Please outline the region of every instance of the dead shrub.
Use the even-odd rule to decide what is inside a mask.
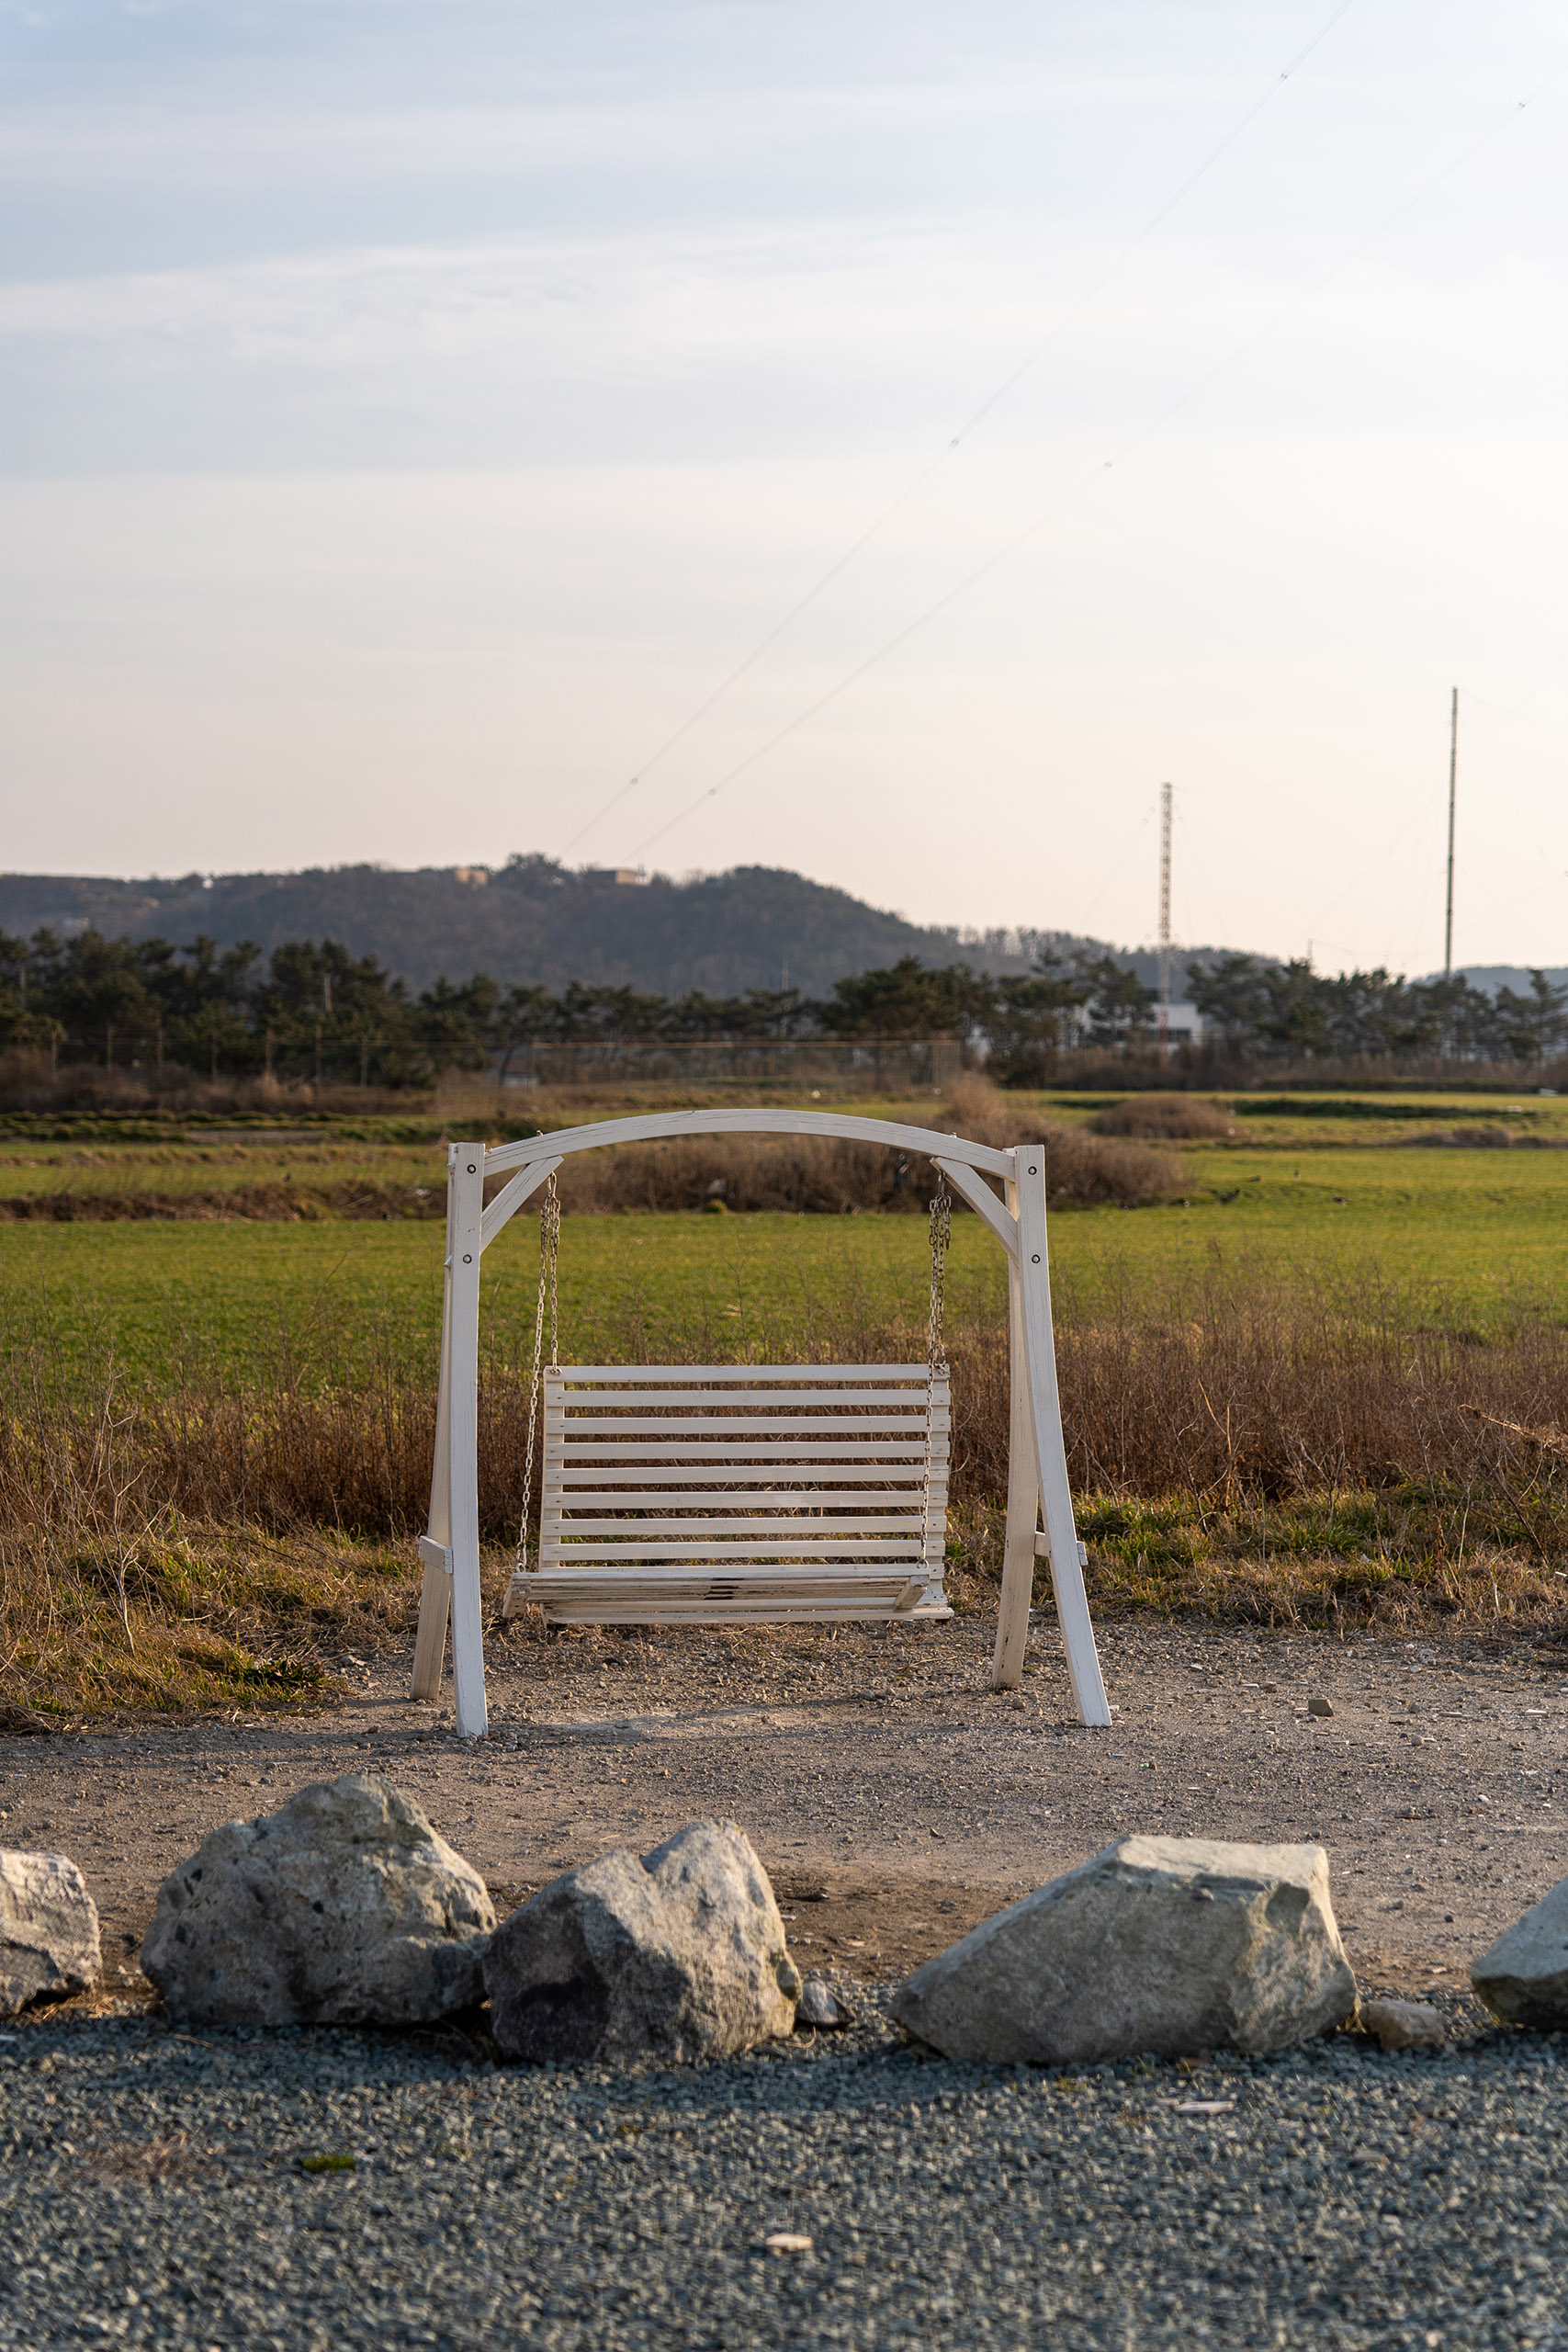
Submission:
[[[702,1210],[716,1204],[726,1210],[832,1214],[922,1207],[934,1184],[929,1163],[880,1146],[811,1136],[773,1138],[693,1136],[581,1152],[564,1160],[558,1181],[562,1205],[569,1213]]]
[[[1166,1140],[1226,1138],[1238,1133],[1233,1119],[1216,1104],[1190,1095],[1155,1093],[1133,1096],[1095,1114],[1087,1124],[1095,1135]]]
[[[220,1076],[216,1080],[198,1071],[169,1062],[160,1069],[67,1062],[52,1069],[48,1054],[15,1049],[0,1056],[0,1110],[37,1114],[220,1115],[224,1114],[332,1112],[357,1116],[394,1114],[402,1116],[427,1107],[431,1096],[408,1090],[270,1080],[265,1077]]]
[[[1400,1139],[1404,1148],[1515,1148],[1522,1140],[1514,1131],[1497,1125],[1425,1133]],[[1539,1139],[1529,1138],[1533,1145]]]
[[[164,1193],[140,1188],[117,1191],[73,1191],[70,1187],[0,1197],[0,1221],[30,1222],[253,1221],[295,1223],[340,1219],[351,1221],[433,1221],[446,1216],[445,1192],[434,1186],[418,1188],[369,1175],[310,1182],[261,1180],[222,1188]]]
[[[1188,1179],[1180,1164],[1169,1155],[1139,1142],[1100,1139],[1077,1127],[1054,1126],[1045,1128],[1039,1137],[1044,1150],[1047,1200],[1053,1209],[1115,1204],[1130,1207],[1152,1205],[1180,1196],[1186,1189]]]
[[[1542,1317],[1481,1343],[1403,1325],[1390,1295],[1229,1272],[1145,1306],[1121,1301],[1081,1317],[1063,1299],[1057,1349],[1068,1465],[1096,1566],[1097,1597],[1127,1606],[1359,1622],[1568,1625],[1568,1334]],[[109,1367],[62,1395],[14,1347],[0,1365],[0,1728],[36,1729],[64,1707],[291,1704],[321,1690],[345,1641],[380,1647],[409,1637],[420,1583],[411,1539],[424,1526],[436,1415],[434,1388],[389,1345],[377,1361],[302,1377],[286,1360],[243,1395],[192,1378],[170,1395],[124,1396]],[[812,1303],[804,1343],[755,1319],[741,1339],[701,1305],[674,1327],[635,1298],[611,1302],[588,1337],[594,1361],[919,1361],[924,1326],[868,1313],[854,1297],[836,1293]],[[954,1527],[984,1530],[1005,1499],[1009,1425],[1007,1343],[1000,1321],[957,1317],[950,1328]],[[515,1541],[526,1423],[526,1375],[497,1353],[480,1364],[479,1515],[487,1544]],[[1000,1551],[979,1545],[970,1568],[990,1576]]]
[[[924,1155],[879,1145],[818,1136],[693,1136],[577,1153],[564,1161],[558,1181],[563,1210],[579,1214],[705,1209],[820,1214],[924,1211],[936,1184],[935,1169]],[[998,1148],[1020,1142],[1042,1144],[1045,1153],[1048,1200],[1058,1208],[1115,1204],[1134,1206],[1164,1201],[1181,1192],[1186,1179],[1175,1159],[1143,1146],[1100,1140],[1082,1130],[1021,1119],[996,1089],[971,1081],[944,1108],[932,1136],[933,1152],[949,1133]]]
[[[953,1086],[935,1123],[942,1130],[995,1148],[1006,1148],[1020,1142],[1038,1140],[1039,1121],[1031,1122],[1021,1111],[1021,1106],[982,1073],[966,1071]]]
[[[1131,1145],[1103,1141],[1083,1129],[1021,1114],[1016,1102],[978,1073],[967,1073],[953,1088],[940,1115],[943,1128],[974,1141],[1002,1149],[1019,1143],[1039,1144],[1044,1149],[1048,1204],[1056,1209],[1117,1204],[1126,1206],[1148,1205],[1181,1193],[1186,1181],[1179,1164],[1168,1155]]]

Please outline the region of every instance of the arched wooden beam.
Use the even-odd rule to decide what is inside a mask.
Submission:
[[[939,1156],[1006,1180],[1013,1176],[1013,1153],[931,1129],[847,1114],[778,1109],[714,1109],[660,1114],[593,1123],[486,1148],[486,1172],[522,1168],[538,1159],[626,1143],[705,1134],[817,1135],[839,1140],[861,1141],[935,1159]]]

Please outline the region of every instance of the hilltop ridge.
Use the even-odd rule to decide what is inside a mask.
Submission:
[[[223,947],[252,939],[267,952],[289,941],[331,938],[420,988],[483,969],[503,982],[622,986],[673,997],[699,989],[720,998],[787,983],[809,994],[825,992],[845,973],[889,966],[907,955],[938,967],[964,960],[994,973],[1027,973],[1042,950],[1105,952],[1107,943],[1046,928],[976,933],[921,925],[785,869],[749,865],[678,881],[660,875],[627,884],[609,873],[571,870],[542,856],[515,856],[503,865],[393,869],[369,864],[295,871],[124,880],[86,876],[0,875],[0,931],[28,936],[39,927],[67,933],[90,927],[110,937],[190,940],[202,933]],[[1131,958],[1152,979],[1153,956]]]

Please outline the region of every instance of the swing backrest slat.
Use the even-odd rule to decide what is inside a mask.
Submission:
[[[664,1366],[649,1364],[576,1365],[561,1370],[572,1382],[650,1387],[661,1384],[701,1383],[706,1387],[745,1387],[770,1382],[925,1382],[931,1375],[926,1363],[855,1364],[770,1364],[732,1363],[717,1366],[681,1364]]]
[[[544,1375],[544,1463],[537,1569],[518,1577],[519,1594],[579,1616],[597,1601],[653,1618],[699,1608],[709,1622],[731,1612],[946,1614],[942,1587],[951,1421],[947,1376],[924,1365],[552,1366]]]

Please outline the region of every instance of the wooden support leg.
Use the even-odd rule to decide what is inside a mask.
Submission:
[[[1020,1147],[1016,1155],[1019,1203],[1019,1268],[1033,1446],[1043,1510],[1057,1614],[1080,1718],[1088,1726],[1109,1727],[1111,1720],[1087,1601],[1063,1441],[1052,1322],[1047,1251],[1043,1152],[1030,1147]]]
[[[451,1543],[450,1496],[450,1409],[452,1343],[452,1175],[449,1168],[447,1192],[447,1234],[437,1412],[427,1531],[432,1543],[445,1550]],[[445,1567],[427,1558],[424,1568],[411,1690],[413,1700],[434,1702],[440,1694],[450,1606],[451,1579]]]
[[[428,1559],[424,1563],[411,1690],[412,1700],[434,1702],[440,1697],[450,1608],[451,1578],[444,1567]]]
[[[488,1726],[483,1653],[477,1487],[477,1389],[484,1146],[475,1143],[457,1144],[453,1161],[450,1272],[452,1350],[449,1396],[449,1485],[452,1631],[457,1724],[461,1737],[483,1737]]]
[[[1035,1537],[1039,1510],[1039,1490],[1024,1341],[1021,1277],[1017,1262],[1009,1261],[1010,1439],[1008,1495],[1000,1600],[992,1671],[992,1688],[1017,1689],[1021,1682],[1028,1635],[1035,1561]],[[1008,1207],[1016,1213],[1017,1187],[1008,1185]]]

